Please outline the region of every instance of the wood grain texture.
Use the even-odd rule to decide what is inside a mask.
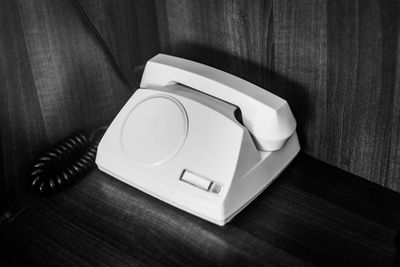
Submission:
[[[144,64],[147,60],[155,55],[159,50],[160,44],[157,25],[156,9],[154,1],[144,0],[138,0],[130,1],[124,0],[112,1],[90,0],[78,0],[81,4],[84,10],[110,49],[112,54],[123,74],[127,79],[132,87],[138,86],[140,81],[135,80],[134,69],[137,65]]]
[[[296,1],[285,0],[283,1],[274,1],[273,5],[274,39],[274,72],[292,81],[292,84],[286,82],[273,84],[276,89],[277,93],[288,101],[293,111],[298,122],[298,132],[301,140],[302,150],[311,155],[315,156],[326,151],[324,144],[325,127],[327,122],[326,105],[327,98],[326,93],[327,57],[327,38],[326,5],[325,1],[321,1],[309,0],[300,2]]]
[[[326,160],[340,167],[393,189],[399,191],[400,177],[391,172],[399,173],[400,162],[399,152],[399,131],[393,130],[399,126],[399,99],[395,97],[399,90],[396,80],[399,55],[398,44],[399,40],[398,1],[367,1],[360,3],[353,1],[340,1],[329,3],[328,8],[329,19],[328,24],[328,41],[330,48],[328,52],[328,81],[327,97],[336,101],[327,101],[328,112],[336,115],[330,117],[330,123],[326,126],[328,146]]]
[[[394,237],[400,226],[400,195],[396,193],[304,155],[300,155],[271,186],[226,226],[220,227],[188,214],[137,190],[97,170],[75,184],[64,192],[45,198],[29,194],[24,196],[11,211],[28,208],[11,222],[0,226],[0,262],[22,264],[28,263],[43,266],[144,266],[321,266],[394,266],[400,257],[394,246]]]
[[[39,103],[39,99],[35,90],[35,85],[32,71],[25,44],[17,5],[15,1],[3,1],[0,10],[0,33],[1,37],[0,50],[0,78],[1,82],[0,91],[0,209],[13,200],[16,195],[21,195],[26,187],[27,182],[17,178],[25,176],[25,171],[29,168],[29,164],[31,160],[40,149],[48,145],[48,141],[46,137],[45,127]]]
[[[54,1],[47,0],[33,1],[20,0],[16,1],[5,0],[0,3],[0,33],[1,37],[0,48],[1,62],[0,77],[1,81],[0,92],[0,135],[1,141],[0,156],[0,209],[20,195],[26,190],[29,182],[27,178],[30,162],[42,151],[74,131],[79,129],[87,132],[94,128],[110,122],[133,91],[121,79],[104,49],[76,8],[73,1],[60,0]],[[118,5],[106,7],[113,20],[109,27],[101,27],[102,32],[108,33],[114,31],[113,35],[105,36],[110,39],[118,35],[119,29],[122,36],[129,35],[129,42],[123,44],[120,38],[111,46],[114,52],[121,47],[120,59],[123,55],[130,59],[122,62],[121,68],[128,69],[135,64],[141,64],[144,58],[131,56],[127,51],[135,51],[136,55],[148,56],[153,53],[154,45],[145,45],[146,39],[152,36],[150,32],[127,32],[127,27],[120,29],[119,24],[128,22],[141,26],[143,13],[131,21],[127,20],[131,13],[121,12],[123,1]],[[104,15],[105,11],[102,5],[96,5],[100,9],[91,10],[90,15]],[[140,6],[142,11],[152,6],[142,1]],[[131,1],[125,1],[127,6],[132,6]],[[106,21],[111,20],[109,16]]]
[[[35,2],[21,0],[19,6],[25,41],[39,99],[48,138],[52,144],[57,141],[67,133],[83,127],[91,129],[102,124],[106,120],[111,120],[116,114],[130,93],[116,76],[106,57],[98,45],[97,41],[86,28],[83,21],[70,1],[59,1],[53,4],[54,1],[47,1]]]
[[[271,76],[270,68],[272,67],[273,60],[272,1],[252,1],[251,5],[244,1],[165,1],[168,24],[170,48],[169,52],[175,55],[194,60],[222,69],[236,75],[247,77],[254,77],[253,82],[263,86],[268,86]]]
[[[399,83],[399,2],[394,0],[388,1],[319,1],[315,0],[299,1],[292,0],[234,1],[183,1],[176,0],[156,2],[159,9],[165,9],[165,14],[159,11],[160,29],[164,44],[163,49],[171,54],[202,62],[229,72],[256,84],[288,100],[298,122],[298,131],[303,151],[307,154],[394,190],[400,191],[400,136],[399,120],[400,116]]]

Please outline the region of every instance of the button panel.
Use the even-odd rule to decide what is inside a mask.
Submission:
[[[204,189],[202,190],[208,191],[212,183],[212,181],[186,170],[182,173],[181,180],[199,188]]]

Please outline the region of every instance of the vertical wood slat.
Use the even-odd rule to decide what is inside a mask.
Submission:
[[[0,7],[1,22],[0,29],[1,38],[0,49],[1,61],[0,114],[1,118],[0,209],[27,190],[29,182],[27,176],[31,161],[42,151],[77,129],[87,132],[111,121],[134,90],[124,84],[105,51],[74,5],[73,1],[62,0],[56,1],[45,0],[33,1],[20,0],[1,2]],[[155,55],[159,40],[145,40],[157,35],[156,29],[147,28],[146,23],[156,25],[150,17],[143,21],[147,14],[156,14],[151,1],[126,1],[120,0],[119,5],[103,7],[99,4],[101,8],[87,11],[103,35],[124,74],[128,73],[134,65],[143,63],[143,58]],[[139,7],[130,9],[137,15],[131,17],[132,13],[122,11],[124,6]],[[134,25],[127,25],[123,28],[118,27],[125,23]],[[110,43],[116,35],[121,37]],[[105,16],[106,21],[101,21],[101,16]]]
[[[88,29],[70,1],[60,1],[56,4],[50,1],[35,2],[22,0],[18,2],[25,41],[38,95],[48,137],[51,143],[57,142],[61,138],[70,132],[83,128],[87,130],[103,124],[114,117],[130,92],[118,78],[109,61],[95,38]]]
[[[400,156],[394,154],[390,157],[390,151],[399,151],[398,133],[391,133],[391,129],[399,124],[393,120],[396,116],[396,109],[400,104],[400,100],[393,97],[396,92],[395,84],[396,72],[400,65],[396,64],[398,56],[398,3],[394,1],[378,1],[373,0],[360,2],[354,1],[343,1],[329,2],[327,11],[329,15],[328,28],[328,75],[327,79],[328,89],[328,96],[327,101],[331,124],[327,124],[326,146],[330,149],[323,159],[341,168],[395,190],[400,190],[396,186],[400,181],[400,177],[390,176],[390,170],[399,169]]]
[[[388,165],[388,172],[387,176],[388,178],[386,186],[395,190],[400,191],[400,154],[400,103],[400,67],[398,67],[400,64],[400,52],[397,53],[395,83],[394,88],[393,102],[392,111],[391,131],[390,135],[391,137],[389,157]],[[400,37],[399,37],[397,45],[397,51],[400,51]]]
[[[323,144],[326,133],[325,128],[327,121],[327,86],[326,82],[327,70],[327,36],[326,29],[327,25],[326,2],[314,0],[298,1],[284,0],[284,1],[273,1],[274,35],[274,44],[275,48],[274,61],[274,71],[291,81],[293,84],[285,83],[276,84],[276,89],[288,102],[295,115],[299,126],[297,130],[301,140],[303,152],[313,155],[324,153],[326,149]]]
[[[140,64],[144,64],[146,61],[157,53],[160,45],[157,24],[157,14],[154,1],[142,0],[128,1],[124,0],[110,1],[78,0],[87,15],[110,49],[113,56],[126,79],[129,81],[131,87],[136,86],[140,81],[135,80],[133,73],[135,67]]]
[[[29,166],[29,162],[40,149],[48,144],[44,123],[39,104],[39,100],[36,91],[31,67],[24,42],[22,29],[17,5],[15,1],[2,1],[2,8],[0,8],[0,34],[1,38],[0,55],[0,80],[2,85],[0,87],[0,209],[14,198],[23,192],[27,185],[27,181],[24,178],[18,179],[15,177],[25,177],[25,172]]]
[[[400,104],[398,79],[399,63],[399,2],[394,0],[388,1],[371,0],[367,1],[323,1],[309,0],[300,2],[292,0],[276,1],[176,1],[164,1],[166,15],[160,29],[169,45],[171,54],[202,62],[239,76],[287,99],[295,114],[303,152],[307,154],[399,192],[400,174],[399,108]]]
[[[178,1],[165,1],[166,8],[170,47],[170,53],[179,56],[200,62],[222,69],[233,74],[244,77],[261,86],[270,87],[271,68],[273,63],[272,26],[272,1],[252,1],[250,5],[247,1]]]

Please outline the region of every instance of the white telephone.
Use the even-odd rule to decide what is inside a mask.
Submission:
[[[101,141],[98,148],[96,162],[100,169],[128,184],[181,209],[219,225],[226,224],[270,184],[283,170],[301,149],[295,132],[296,122],[286,101],[259,87],[235,76],[202,64],[176,57],[160,54],[147,61],[140,87],[123,107],[110,126]]]

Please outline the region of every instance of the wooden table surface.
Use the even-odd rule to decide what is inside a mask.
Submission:
[[[10,213],[3,214],[0,226],[0,265],[79,266],[272,266],[306,266],[310,265],[331,266],[357,265],[382,266],[394,266],[399,263],[400,253],[394,245],[394,238],[400,227],[400,194],[376,185],[306,156],[300,154],[275,182],[226,226],[219,227],[164,203],[97,170],[91,173],[66,190],[50,197],[43,197],[28,193],[10,208]],[[10,223],[4,219],[11,214]]]

